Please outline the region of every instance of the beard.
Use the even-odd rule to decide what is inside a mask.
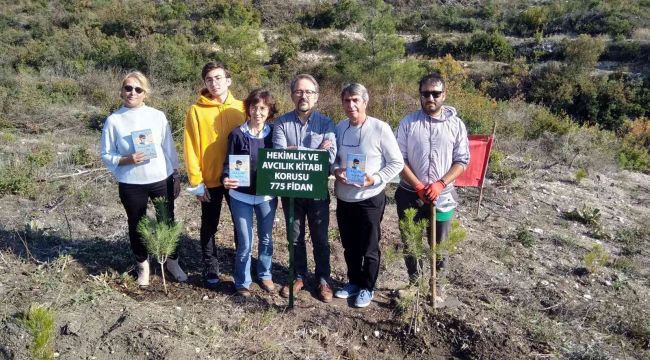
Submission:
[[[297,110],[300,112],[307,112],[312,109],[311,108],[308,102],[300,102],[297,106]]]
[[[423,111],[429,115],[433,115],[438,114],[441,110],[443,105],[442,103],[430,102],[425,102],[427,103],[422,103],[422,107]]]

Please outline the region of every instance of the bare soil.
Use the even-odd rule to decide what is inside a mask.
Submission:
[[[347,300],[336,299],[328,305],[317,300],[313,283],[298,294],[294,309],[287,309],[288,301],[276,293],[268,294],[255,285],[251,299],[236,296],[232,282],[233,241],[229,212],[225,208],[217,237],[223,281],[215,291],[202,287],[198,237],[200,209],[195,199],[185,192],[177,201],[176,217],[184,223],[185,232],[181,245],[181,263],[191,277],[186,284],[172,282],[168,296],[163,293],[159,267],[155,266],[151,287],[139,290],[133,281],[134,262],[128,246],[126,220],[113,180],[103,170],[43,183],[33,200],[7,194],[0,201],[0,359],[30,359],[31,338],[20,319],[33,302],[49,307],[56,315],[55,355],[62,359],[228,359],[232,358],[361,359],[518,359],[522,358],[629,359],[650,358],[650,270],[649,266],[650,176],[634,173],[591,174],[578,185],[573,179],[572,170],[558,165],[546,170],[524,165],[521,176],[507,183],[487,182],[480,215],[476,215],[478,189],[459,189],[461,202],[457,215],[468,236],[452,255],[448,278],[438,280],[447,299],[457,299],[456,305],[434,311],[427,306],[418,334],[407,334],[407,324],[396,306],[397,290],[406,285],[406,272],[402,260],[385,255],[375,300],[367,309],[354,309]],[[285,285],[288,266],[284,218],[279,207],[274,232],[274,282]],[[346,269],[334,214],[336,202],[333,198],[331,217],[332,276],[335,289],[344,283]],[[382,250],[387,254],[400,245],[396,210],[393,202],[387,206],[382,226]],[[565,212],[584,206],[600,209],[600,229],[567,219]],[[584,256],[597,244],[602,244],[609,257],[605,264],[588,271]],[[393,184],[387,192],[392,199]]]

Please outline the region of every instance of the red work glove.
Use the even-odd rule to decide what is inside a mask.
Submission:
[[[446,186],[443,181],[439,180],[437,182],[430,184],[428,184],[425,188],[425,195],[428,200],[428,201],[433,202],[438,198],[440,194]]]
[[[416,192],[420,200],[421,200],[426,203],[428,201],[425,194],[426,189],[425,185],[420,182],[415,186],[415,188]]]

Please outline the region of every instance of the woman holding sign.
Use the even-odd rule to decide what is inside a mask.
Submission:
[[[130,244],[137,261],[138,285],[146,287],[149,283],[149,272],[148,253],[136,226],[145,215],[149,199],[162,197],[167,199],[170,216],[173,220],[174,200],[180,192],[180,183],[177,170],[179,165],[178,157],[165,114],[144,104],[144,100],[151,92],[150,83],[142,73],[135,71],[126,75],[121,83],[120,96],[124,105],[107,118],[102,131],[100,149],[102,161],[118,181],[119,195],[127,214]],[[166,269],[179,281],[187,281],[187,276],[179,266],[177,255],[173,254],[166,262]]]
[[[273,247],[272,236],[272,230],[277,204],[277,198],[272,196],[256,195],[256,168],[258,149],[263,148],[273,148],[272,139],[272,128],[268,121],[272,120],[277,113],[274,100],[269,91],[262,89],[257,89],[252,91],[244,101],[245,110],[248,120],[243,124],[232,131],[228,138],[228,155],[225,160],[222,181],[231,198],[231,210],[238,242],[236,250],[234,282],[238,293],[242,296],[247,297],[251,295],[249,289],[252,282],[250,270],[253,239],[253,213],[257,218],[258,252],[257,273],[261,288],[269,292],[273,291],[275,287],[272,279],[271,271]]]
[[[336,214],[347,267],[348,283],[334,294],[338,298],[354,298],[355,307],[367,307],[372,301],[380,263],[380,224],[383,216],[386,200],[384,189],[387,183],[401,172],[404,162],[396,140],[389,125],[385,122],[367,115],[366,110],[369,100],[368,92],[363,85],[354,83],[345,85],[341,93],[342,106],[348,117],[337,124],[335,131],[338,151],[336,161],[331,167],[336,178],[335,189],[337,200]]]

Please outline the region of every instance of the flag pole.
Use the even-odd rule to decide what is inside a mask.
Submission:
[[[288,306],[291,310],[294,305],[294,272],[295,268],[294,263],[294,203],[294,197],[289,197],[289,216],[287,224],[287,236],[289,247],[289,277],[288,281],[289,285],[289,302]]]
[[[476,217],[480,216],[480,206],[482,201],[483,195],[484,186],[486,171],[487,173],[487,163],[489,163],[489,159],[490,158],[486,159],[486,165],[482,175],[480,187],[479,197],[477,207]],[[494,142],[497,123],[495,119],[492,129],[491,136],[492,140]]]

